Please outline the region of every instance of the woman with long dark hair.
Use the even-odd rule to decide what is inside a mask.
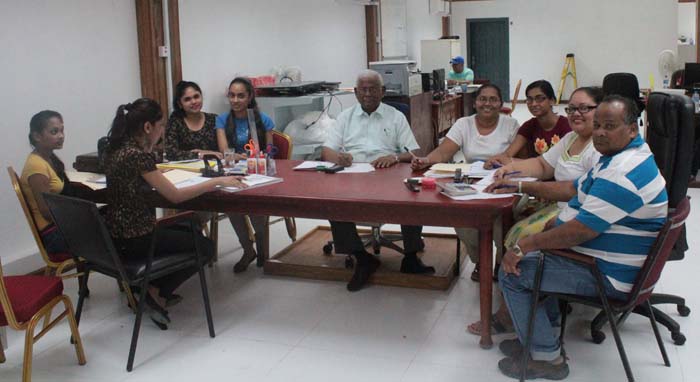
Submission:
[[[568,119],[554,112],[553,108],[556,103],[556,97],[551,84],[545,80],[537,80],[528,85],[526,89],[526,104],[533,117],[527,121],[520,127],[516,136],[511,144],[504,152],[490,158],[485,164],[485,168],[497,167],[517,161],[514,157],[532,158],[542,155],[571,131]]]
[[[244,148],[251,138],[250,130],[248,124],[247,110],[252,109],[255,116],[255,125],[260,148],[265,149],[268,144],[272,144],[272,131],[274,127],[273,121],[265,114],[260,112],[255,97],[254,87],[248,78],[237,77],[230,82],[227,95],[231,106],[231,110],[218,116],[216,120],[217,136],[219,151],[224,152],[234,148],[236,160],[247,158]],[[264,244],[266,240],[265,233],[268,216],[248,215],[255,234],[255,249],[249,235],[245,215],[239,214],[227,214],[243,248],[244,254],[234,267],[234,273],[244,272],[252,261],[257,257],[257,252],[264,251]]]
[[[65,167],[63,163],[53,151],[62,149],[65,137],[63,118],[59,112],[48,110],[44,110],[34,115],[30,120],[29,143],[34,148],[27,158],[20,179],[21,187],[32,192],[25,195],[45,249],[50,253],[66,253],[68,248],[66,242],[54,224],[47,206],[44,201],[42,194],[46,192],[57,193],[67,193],[69,183],[65,171]]]
[[[180,81],[174,89],[173,110],[166,126],[165,147],[167,158],[172,161],[194,159],[210,153],[222,159],[222,153],[218,151],[215,123],[217,115],[202,111],[203,99],[202,91],[198,84],[188,81]]]
[[[196,185],[178,189],[156,168],[156,162],[152,150],[161,138],[165,123],[160,105],[154,100],[143,98],[118,107],[108,136],[109,142],[104,163],[107,185],[108,204],[104,211],[105,219],[116,247],[124,258],[141,257],[148,253],[156,224],[155,208],[147,202],[145,190],[154,189],[170,202],[177,204],[223,186],[245,187],[236,177],[217,177]],[[198,271],[194,266],[152,281],[147,298],[151,319],[162,329],[166,329],[170,320],[163,306],[182,299],[173,293],[177,287]],[[159,232],[154,255],[161,258],[178,253],[195,250],[191,232],[175,228],[167,228]],[[214,253],[212,242],[196,231],[196,237],[205,257],[211,257]]]

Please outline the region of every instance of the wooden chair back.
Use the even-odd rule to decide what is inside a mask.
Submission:
[[[62,263],[58,263],[51,260],[47,251],[43,244],[36,222],[31,212],[26,196],[29,191],[22,188],[21,183],[17,174],[10,165],[7,169],[12,185],[32,234],[42,258],[50,268],[58,269],[63,263],[71,262],[74,260],[67,260]],[[65,263],[62,267],[66,267]]]
[[[273,145],[278,149],[276,156],[272,159],[291,159],[293,146],[291,137],[288,135],[278,131],[272,130],[272,137]]]

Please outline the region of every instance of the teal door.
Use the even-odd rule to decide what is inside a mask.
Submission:
[[[475,79],[486,79],[500,88],[505,101],[510,101],[509,76],[509,18],[483,18],[481,19],[467,19],[467,66],[475,72]]]

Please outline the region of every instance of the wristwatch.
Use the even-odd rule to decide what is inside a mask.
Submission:
[[[516,242],[514,246],[512,247],[512,251],[516,257],[521,258],[524,256],[524,253],[517,242]]]

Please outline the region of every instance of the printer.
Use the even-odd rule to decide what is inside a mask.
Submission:
[[[421,75],[415,71],[416,62],[409,60],[389,60],[385,61],[369,62],[370,69],[376,71],[382,76],[387,95],[413,96],[422,92],[422,82]]]

